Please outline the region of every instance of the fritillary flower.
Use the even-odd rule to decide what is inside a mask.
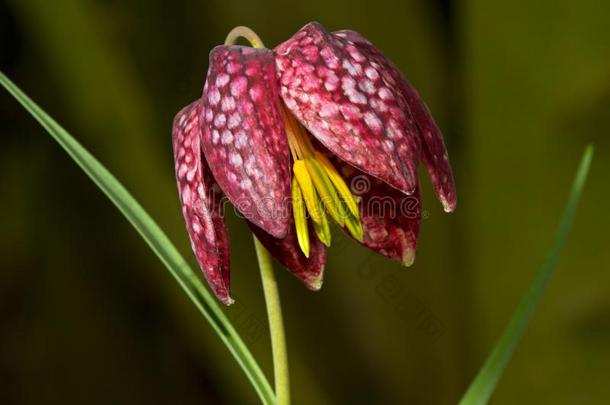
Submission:
[[[241,26],[230,32],[226,44],[212,49],[202,97],[180,111],[173,123],[173,143],[177,183],[185,221],[193,249],[207,280],[217,297],[226,304],[231,304],[228,234],[222,216],[222,199],[225,195],[243,216],[256,236],[273,256],[311,289],[316,290],[321,287],[327,247],[331,245],[330,222],[336,224],[355,240],[376,252],[409,266],[414,260],[420,221],[420,212],[417,170],[420,159],[424,163],[437,195],[447,212],[455,210],[456,196],[451,168],[441,132],[416,91],[395,66],[374,45],[354,31],[327,32],[319,23],[309,23],[288,40],[273,49],[267,49],[251,30]],[[251,41],[253,47],[232,45],[240,35]]]

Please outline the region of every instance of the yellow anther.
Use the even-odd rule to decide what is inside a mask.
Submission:
[[[301,125],[286,107],[282,103],[282,115],[284,119],[286,132],[287,133],[288,141],[290,147],[293,155],[293,159],[303,159],[312,155],[314,151],[312,146],[308,139],[304,129]]]
[[[309,158],[304,160],[316,190],[320,197],[325,208],[339,226],[344,226],[345,218],[345,213],[341,206],[340,200],[333,185],[321,164],[314,158]]]
[[[330,247],[331,243],[331,234],[329,224],[327,219],[325,215],[322,217],[322,221],[318,222],[313,221],[314,230],[318,238],[325,246]]]
[[[342,177],[331,163],[326,156],[318,151],[315,151],[315,158],[321,163],[341,198],[342,202],[344,202],[353,216],[358,217],[359,215],[359,211],[357,203],[354,197]]]
[[[304,205],[307,209],[313,223],[313,227],[317,237],[325,246],[330,246],[331,240],[331,236],[329,224],[325,213],[321,206],[317,192],[305,163],[303,160],[296,160],[293,166],[293,170],[294,176],[292,185],[293,193],[293,200],[297,197],[294,190],[298,189],[298,195],[305,204]],[[295,212],[295,224],[300,247],[307,257],[309,253],[309,236],[307,233],[307,249],[304,248],[304,238],[298,235],[305,234],[307,230],[306,224],[300,225],[302,219],[298,219]],[[301,225],[301,230],[298,229]]]
[[[359,214],[358,201],[351,193],[347,185],[339,173],[325,156],[314,148],[307,132],[291,113],[283,105],[282,112],[284,119],[289,146],[294,161],[293,168],[294,178],[292,184],[294,201],[300,196],[300,201],[293,202],[295,223],[299,245],[302,251],[308,256],[310,248],[310,242],[304,209],[311,215],[314,230],[318,239],[326,246],[330,246],[331,240],[330,228],[326,211],[340,227],[345,227],[352,236],[359,241],[363,241],[363,229]]]
[[[363,240],[363,229],[362,224],[359,217],[355,217],[349,214],[345,221],[346,227],[352,236],[361,243]]]
[[[301,191],[304,198],[307,209],[313,221],[318,223],[322,222],[322,217],[326,216],[319,203],[318,197],[311,178],[304,161],[302,160],[298,160],[294,162],[293,169],[294,176],[298,183]]]
[[[292,181],[292,201],[295,226],[299,245],[306,257],[309,257],[310,248],[310,244],[305,207],[304,200],[296,177],[294,177]]]

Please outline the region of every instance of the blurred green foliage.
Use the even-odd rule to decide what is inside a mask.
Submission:
[[[173,181],[170,133],[172,115],[201,93],[209,52],[235,24],[252,26],[269,46],[281,42],[307,22],[316,19],[330,29],[352,28],[363,33],[399,65],[421,92],[445,132],[458,184],[458,212],[445,216],[423,175],[425,214],[416,265],[410,270],[373,255],[336,234],[323,291],[311,294],[286,272],[277,272],[284,306],[295,404],[358,403],[456,403],[509,317],[549,244],[583,146],[591,140],[596,143],[596,159],[574,229],[546,297],[494,396],[493,403],[606,403],[610,398],[605,383],[610,377],[610,281],[608,189],[610,114],[610,4],[599,0],[526,2],[448,1],[311,1],[301,3],[226,1],[187,2],[63,0],[1,0],[0,5],[0,67],[117,175],[191,259]],[[257,398],[237,365],[139,237],[82,173],[5,92],[0,97],[0,214],[0,403],[254,403]],[[235,306],[226,311],[270,375],[270,351],[255,256],[246,225],[232,216],[228,220],[231,231]]]

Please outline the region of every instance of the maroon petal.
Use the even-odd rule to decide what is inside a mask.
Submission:
[[[324,268],[326,261],[326,247],[315,237],[310,238],[310,254],[308,258],[304,255],[299,247],[295,228],[291,222],[290,230],[284,239],[279,239],[275,238],[248,222],[254,234],[270,253],[275,258],[311,290],[316,291],[322,287]]]
[[[431,115],[429,110],[413,86],[400,72],[393,63],[383,56],[381,52],[357,32],[346,30],[335,32],[336,35],[346,39],[365,55],[369,61],[388,66],[386,70],[398,85],[404,98],[408,105],[410,113],[419,130],[422,147],[422,159],[430,177],[435,191],[439,199],[443,204],[445,211],[450,212],[456,208],[456,191],[451,167],[442,134]]]
[[[419,132],[408,111],[406,102],[395,82],[392,72],[393,67],[381,61],[369,60],[368,56],[346,39],[327,32],[322,26],[316,23],[310,23],[304,27],[292,38],[275,48],[276,65],[280,80],[281,94],[287,106],[308,130],[330,150],[344,161],[408,194],[413,192],[417,184],[417,167],[419,160]]]
[[[360,216],[363,227],[364,238],[362,244],[376,252],[392,259],[400,261],[404,266],[409,266],[414,262],[421,215],[419,187],[415,189],[413,194],[408,196],[379,180],[359,171],[346,163],[334,158],[333,162],[343,175],[353,194],[360,197]]]
[[[290,217],[285,214],[290,192],[290,172],[288,144],[280,108],[273,54],[271,50],[234,46],[218,46],[210,54],[210,65],[203,93],[202,125],[203,129],[202,147],[215,179],[228,198],[246,218],[275,237],[282,238],[288,233]]]
[[[229,250],[227,232],[221,214],[221,207],[220,195],[213,190],[214,180],[205,160],[202,156],[200,145],[201,131],[199,123],[201,104],[199,100],[183,108],[176,116],[173,123],[172,134],[176,176],[179,194],[187,230],[193,250],[200,266],[210,286],[218,298],[224,303],[228,305],[234,302],[230,296],[230,279]]]

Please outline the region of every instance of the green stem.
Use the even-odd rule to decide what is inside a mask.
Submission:
[[[290,401],[290,392],[288,363],[285,336],[279,294],[276,280],[274,275],[271,257],[268,252],[256,237],[254,237],[254,242],[260,270],[269,323],[272,351],[274,371],[276,402],[279,405],[289,405]]]
[[[7,77],[0,70],[0,83],[47,131],[118,208],[161,260],[205,318],[210,324],[230,351],[253,385],[264,405],[274,404],[274,396],[270,385],[256,361],[233,326],[204,285],[200,276],[188,264],[160,227],[117,179],[70,134],[45,112]]]
[[[275,385],[276,405],[290,405],[290,393],[288,363],[284,329],[279,294],[273,270],[272,261],[268,252],[256,237],[253,237],[260,270],[269,323],[272,351]],[[229,32],[225,41],[225,45],[234,45],[240,37],[249,41],[254,48],[263,48],[264,44],[258,35],[248,27],[238,26]]]

